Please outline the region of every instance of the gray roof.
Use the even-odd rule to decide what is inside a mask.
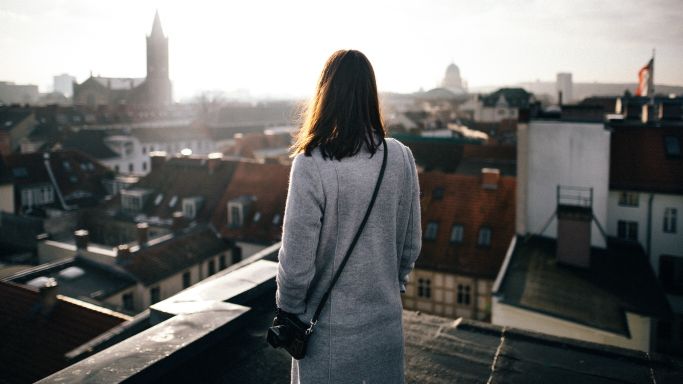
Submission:
[[[608,249],[591,248],[591,267],[586,269],[559,264],[556,260],[556,239],[538,236],[532,236],[527,239],[519,237],[498,291],[495,293],[503,303],[575,322],[596,328],[629,336],[629,331],[626,320],[626,311],[657,318],[664,318],[670,316],[671,311],[664,292],[658,282],[643,250],[638,244],[631,243],[608,238]]]
[[[102,300],[111,295],[136,284],[135,280],[120,271],[102,264],[96,263],[80,256],[37,266],[10,277],[6,280],[18,283],[25,284],[34,279],[42,276],[56,278],[58,285],[59,294],[87,301]],[[81,269],[84,273],[80,277],[68,278],[59,273],[73,267]]]

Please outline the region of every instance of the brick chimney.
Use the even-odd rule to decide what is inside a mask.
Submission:
[[[136,225],[137,233],[138,245],[141,247],[145,246],[149,240],[149,225],[146,223],[139,223]]]
[[[87,230],[83,229],[79,229],[74,232],[74,237],[77,250],[87,250],[88,245],[89,241],[89,233]]]
[[[53,278],[49,278],[44,284],[43,286],[39,287],[39,303],[40,313],[43,315],[47,315],[51,313],[57,303],[57,296],[58,286],[57,281]]]
[[[172,224],[171,229],[173,232],[177,232],[185,227],[185,220],[184,215],[182,211],[174,211],[172,215]]]
[[[591,241],[592,207],[592,188],[568,187],[558,186],[557,191],[557,217],[558,221],[557,230],[557,248],[556,253],[558,262],[569,265],[586,268],[590,267]]]
[[[129,264],[131,262],[133,255],[129,247],[125,244],[120,244],[117,248],[116,262],[121,265]]]
[[[220,164],[222,160],[223,155],[219,152],[214,152],[216,153],[211,153],[208,155],[207,164],[208,172],[211,176]]]
[[[151,168],[150,171],[158,170],[160,168],[165,164],[167,157],[166,152],[156,151],[150,155],[150,164]]]
[[[498,188],[500,177],[500,170],[495,168],[482,168],[481,171],[482,188],[487,189],[494,190]]]

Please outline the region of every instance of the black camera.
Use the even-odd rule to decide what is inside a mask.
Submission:
[[[273,321],[273,326],[268,329],[267,336],[267,341],[272,347],[277,348],[281,347],[288,351],[292,357],[298,360],[305,356],[307,340],[310,334],[309,330],[309,325],[299,320],[297,316],[280,310],[279,309]]]

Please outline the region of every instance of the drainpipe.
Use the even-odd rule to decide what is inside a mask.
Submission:
[[[47,171],[56,193],[64,210],[71,210],[77,208],[76,206],[67,205],[65,201],[52,171],[50,163],[50,154],[45,152],[43,156],[44,158],[44,163]]]
[[[647,251],[648,256],[652,263],[651,246],[652,224],[652,209],[654,194],[650,193],[648,200],[647,223],[646,241]],[[659,267],[655,267],[656,270]]]

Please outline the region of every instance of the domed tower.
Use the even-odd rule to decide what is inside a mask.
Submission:
[[[451,90],[463,90],[461,75],[460,77],[460,71],[458,67],[453,63],[452,63],[447,67],[444,78],[442,81],[442,87]]]
[[[164,36],[159,15],[157,10],[154,19],[151,34],[146,38],[147,46],[147,58],[146,97],[149,104],[158,106],[172,103],[171,86],[169,75],[168,37]]]

